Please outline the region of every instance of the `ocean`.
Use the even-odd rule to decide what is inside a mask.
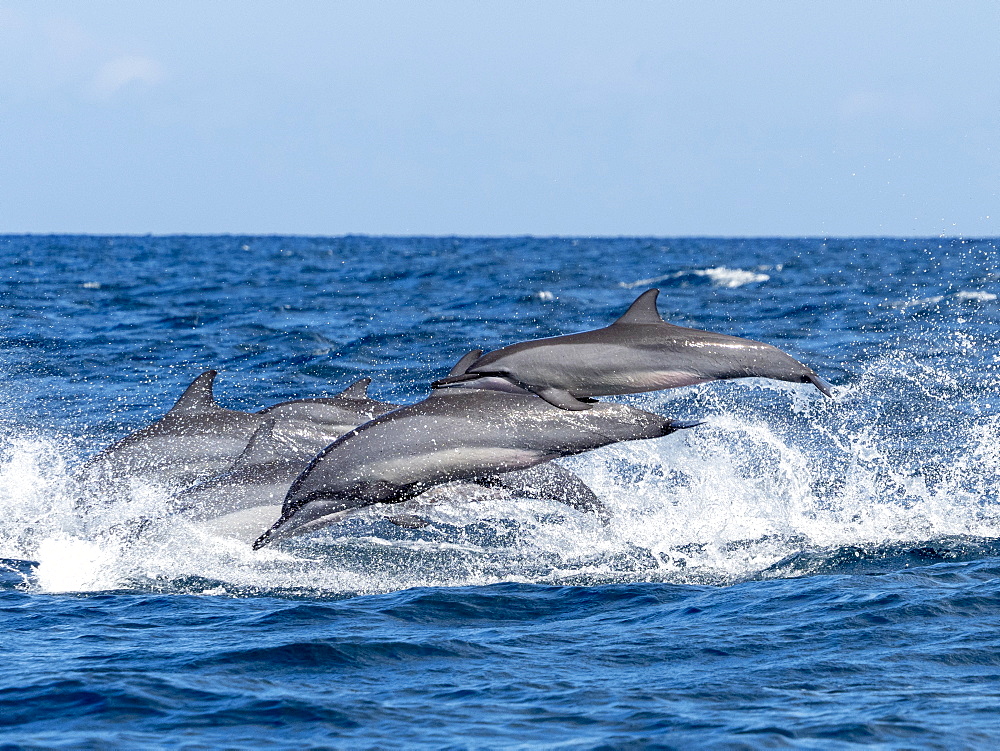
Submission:
[[[0,236],[0,610],[0,748],[377,749],[991,748],[1000,742],[1000,385],[1000,248],[992,239],[478,238],[472,237]],[[97,503],[80,504],[75,471],[91,454],[163,415],[200,371],[217,368],[216,397],[224,407],[254,411],[286,399],[331,395],[366,376],[374,397],[403,404],[419,402],[465,351],[606,326],[652,286],[660,289],[659,312],[671,323],[762,340],[786,350],[834,384],[833,400],[808,385],[747,379],[609,399],[703,425],[660,439],[622,443],[559,461],[591,486],[612,512],[608,524],[552,501],[505,496],[445,499],[424,509],[430,525],[407,530],[367,511],[307,537],[258,550],[169,514],[169,491],[137,481]]]

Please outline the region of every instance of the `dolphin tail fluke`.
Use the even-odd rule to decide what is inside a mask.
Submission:
[[[806,381],[812,384],[826,396],[833,399],[832,385],[816,374],[810,374],[806,376]]]

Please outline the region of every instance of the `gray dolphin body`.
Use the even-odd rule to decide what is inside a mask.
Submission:
[[[487,389],[457,388],[438,391],[423,401],[385,414],[337,440],[316,457],[292,485],[284,501],[280,519],[253,544],[255,549],[279,539],[305,534],[339,520],[350,510],[379,503],[401,503],[438,484],[526,469],[558,457],[572,455],[620,441],[666,436],[683,426],[651,413],[618,404],[596,404],[587,412],[569,412],[555,408],[528,392],[512,393]]]
[[[308,451],[305,462],[336,438],[375,416],[394,409],[397,405],[371,400],[367,394],[368,378],[361,379],[336,396],[283,402],[255,413],[224,409],[215,402],[212,390],[217,371],[209,370],[198,376],[166,415],[155,423],[131,434],[88,460],[82,468],[81,477],[86,480],[106,482],[138,477],[160,484],[184,487],[227,470],[246,449],[254,434],[266,423],[279,426],[285,442],[284,449],[294,457]]]
[[[240,454],[225,471],[182,492],[174,497],[174,505],[194,519],[207,519],[261,507],[279,507],[292,483],[319,452],[345,434],[376,417],[396,409],[399,405],[369,399],[366,389],[370,379],[362,379],[335,397],[284,402],[256,413],[263,421]]]
[[[754,377],[812,383],[827,396],[831,396],[830,386],[811,369],[775,347],[748,339],[672,325],[663,321],[656,308],[657,289],[651,289],[639,296],[624,315],[608,327],[592,331],[519,343],[483,355],[469,363],[464,373],[455,373],[432,384],[436,389],[487,376],[500,377],[534,392],[553,405],[568,410],[588,410],[593,404],[582,400],[593,396],[636,393],[674,388],[715,380]]]
[[[318,453],[348,430],[318,438],[314,427],[304,436],[293,428],[269,420],[255,433],[247,447],[229,470],[179,493],[173,500],[174,510],[189,521],[210,522],[206,527],[219,533],[240,537],[253,530],[249,540],[253,540],[259,532],[281,514],[282,504],[291,486]],[[554,463],[548,463],[523,470],[489,474],[474,478],[469,482],[478,486],[505,490],[530,498],[549,498],[607,520],[607,509],[592,490],[572,472]],[[423,526],[427,522],[415,516],[394,514],[388,517],[389,521],[404,526]],[[467,487],[452,488],[452,495],[461,496]]]
[[[250,413],[224,409],[215,402],[212,390],[217,371],[209,370],[198,376],[164,417],[151,425],[133,433],[94,456],[82,466],[81,477],[87,481],[109,482],[131,477],[141,477],[160,484],[185,485],[218,472],[228,466],[243,449],[264,418]]]

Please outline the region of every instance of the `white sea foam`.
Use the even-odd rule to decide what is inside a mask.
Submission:
[[[646,287],[666,280],[679,279],[689,276],[707,278],[714,286],[728,288],[737,288],[747,284],[763,282],[770,280],[770,275],[756,271],[740,269],[732,269],[722,266],[704,269],[685,270],[654,277],[627,282],[620,282],[619,287],[630,289],[640,287]]]
[[[956,375],[896,354],[878,361],[830,400],[817,397],[806,386],[762,381],[707,385],[634,398],[662,414],[704,417],[705,425],[661,439],[620,444],[564,461],[613,509],[609,525],[553,502],[510,498],[494,491],[453,501],[441,492],[436,499],[417,499],[408,511],[430,518],[429,528],[403,531],[381,520],[375,509],[292,545],[252,551],[246,541],[228,538],[166,514],[168,495],[164,489],[137,484],[114,498],[83,501],[70,472],[76,449],[62,437],[0,437],[0,557],[36,562],[30,586],[40,591],[57,592],[137,588],[210,594],[297,591],[315,593],[380,592],[416,586],[478,585],[504,581],[568,583],[654,580],[721,583],[762,575],[786,557],[808,551],[926,541],[949,536],[1000,539],[1000,507],[994,485],[1000,466],[1000,416],[940,415],[955,387]],[[912,421],[883,417],[887,395],[907,391],[920,405],[920,432],[914,434]],[[947,446],[915,446],[921,434],[947,429]]]
[[[694,270],[692,274],[709,278],[715,286],[730,288],[736,288],[747,284],[768,281],[771,277],[767,274],[739,269],[731,269],[724,267],[718,267],[701,270]]]
[[[919,297],[891,303],[892,307],[904,310],[915,308],[933,307],[950,298],[960,302],[986,303],[997,299],[997,295],[989,292],[970,290],[963,290],[947,295],[936,295],[924,297]]]
[[[956,295],[956,299],[980,302],[987,302],[997,300],[997,295],[992,293],[981,291],[959,291]]]

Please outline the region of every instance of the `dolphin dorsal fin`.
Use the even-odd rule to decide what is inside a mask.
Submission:
[[[464,375],[470,366],[483,355],[483,350],[479,349],[474,349],[465,354],[453,367],[448,374],[449,377],[461,375]]]
[[[347,398],[358,399],[368,399],[369,397],[367,390],[372,381],[368,376],[355,382],[343,390],[338,396]]]
[[[254,433],[243,452],[236,458],[231,468],[233,470],[241,469],[247,466],[265,464],[281,458],[281,452],[277,451],[273,434],[276,421],[272,419],[264,422]]]
[[[184,415],[201,414],[222,409],[214,400],[213,391],[214,380],[218,372],[214,370],[208,370],[199,375],[189,386],[171,409],[168,414],[180,416]]]
[[[659,293],[659,289],[650,289],[639,296],[622,316],[611,325],[624,324],[660,324],[665,323],[657,310],[656,301]]]

